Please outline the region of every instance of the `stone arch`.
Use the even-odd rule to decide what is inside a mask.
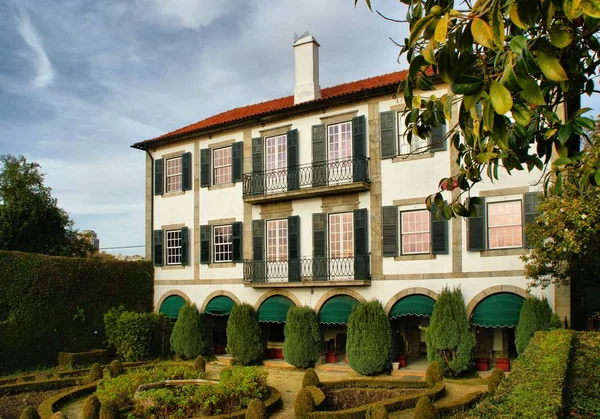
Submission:
[[[173,296],[175,295],[183,298],[186,302],[190,303],[192,302],[188,295],[186,294],[182,291],[175,289],[174,290],[170,290],[164,293],[159,300],[154,309],[154,310],[157,314],[162,304],[168,297]]]
[[[257,312],[264,301],[273,296],[280,295],[288,298],[297,306],[302,306],[300,300],[292,293],[286,290],[282,289],[273,289],[264,293],[257,301],[254,306],[255,311]]]
[[[477,294],[471,299],[466,308],[468,321],[470,322],[472,313],[476,306],[487,297],[494,294],[503,293],[510,293],[518,295],[524,298],[530,297],[530,293],[526,290],[522,288],[516,286],[510,285],[499,285],[497,286],[491,287],[484,290]]]
[[[427,296],[431,298],[436,301],[439,297],[439,294],[429,289],[421,287],[414,287],[405,289],[397,293],[389,299],[384,308],[387,317],[395,303],[403,298],[412,295],[418,294]]]
[[[220,296],[224,296],[228,297],[232,300],[233,300],[235,304],[239,304],[241,303],[238,297],[229,291],[223,290],[218,290],[209,294],[205,299],[201,307],[200,312],[204,312],[209,302],[214,298]]]
[[[323,305],[331,298],[338,295],[347,295],[352,297],[356,299],[360,303],[367,301],[362,295],[355,291],[351,289],[347,288],[339,288],[337,289],[333,289],[329,291],[322,296],[317,303],[315,307],[315,312],[318,314]]]

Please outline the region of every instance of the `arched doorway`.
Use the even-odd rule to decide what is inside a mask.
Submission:
[[[406,363],[406,356],[412,356],[416,357],[426,355],[425,334],[421,327],[428,327],[435,303],[434,298],[421,294],[413,294],[404,297],[397,301],[392,307],[389,313],[393,340],[392,355],[397,362]]]
[[[283,359],[284,330],[287,313],[290,308],[295,305],[292,300],[282,295],[274,295],[263,301],[258,310],[258,320],[261,326],[262,335],[266,351],[265,351],[267,359]]]
[[[171,295],[164,299],[161,304],[159,309],[159,313],[164,313],[168,318],[177,319],[179,311],[186,301],[184,298],[178,295]]]
[[[226,332],[229,315],[235,303],[232,299],[227,296],[221,295],[213,298],[207,303],[204,312],[207,317],[212,336],[214,354],[219,355],[224,354],[227,343],[227,336]]]
[[[335,362],[344,357],[346,352],[347,326],[349,317],[354,307],[360,304],[358,300],[348,295],[337,295],[330,298],[324,303],[319,311],[318,315],[323,341],[325,346],[326,358],[326,362]]]

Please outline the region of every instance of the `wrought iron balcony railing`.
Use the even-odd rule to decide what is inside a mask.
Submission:
[[[367,157],[360,156],[346,159],[319,162],[288,168],[255,172],[244,175],[243,186],[243,197],[248,197],[297,190],[303,188],[340,185],[356,182],[369,182],[369,162]]]
[[[300,259],[279,261],[251,260],[244,260],[243,278],[245,283],[265,283],[315,281],[370,280],[370,254],[350,257],[332,258],[304,257]]]

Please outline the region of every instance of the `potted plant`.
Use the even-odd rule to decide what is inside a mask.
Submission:
[[[510,372],[510,360],[508,357],[508,353],[505,351],[501,351],[495,361],[495,367],[501,369],[506,372]]]

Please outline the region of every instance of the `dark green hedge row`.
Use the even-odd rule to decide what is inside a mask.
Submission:
[[[94,259],[55,257],[17,252],[0,251],[0,328],[0,373],[42,365],[55,365],[58,351],[77,352],[104,347],[104,333],[103,316],[111,307],[123,305],[126,309],[143,312],[151,311],[153,307],[153,268],[150,262],[103,261]]]
[[[0,386],[0,395],[37,391],[43,391],[63,388],[73,386],[81,383],[82,379],[80,378],[62,378],[60,379],[54,379],[42,381],[36,381],[30,382],[9,384]]]
[[[104,364],[108,364],[108,351],[104,349],[94,349],[90,351],[80,352],[58,352],[58,366],[75,367],[84,367],[93,365],[95,363]]]
[[[481,391],[475,391],[477,392],[470,393],[451,402],[441,402],[436,405],[436,410],[438,419],[446,418],[446,417],[450,418],[467,410],[472,407],[481,400],[486,393]]]
[[[57,407],[62,404],[67,400],[81,397],[93,393],[97,387],[97,382],[88,384],[72,389],[70,389],[62,393],[49,397],[42,402],[38,408],[38,413],[41,419],[48,419],[57,411]]]
[[[348,388],[368,388],[391,389],[423,389],[430,388],[426,382],[399,381],[368,379],[352,379],[350,380],[344,380],[328,382],[321,382],[319,387],[325,391],[329,391]]]

